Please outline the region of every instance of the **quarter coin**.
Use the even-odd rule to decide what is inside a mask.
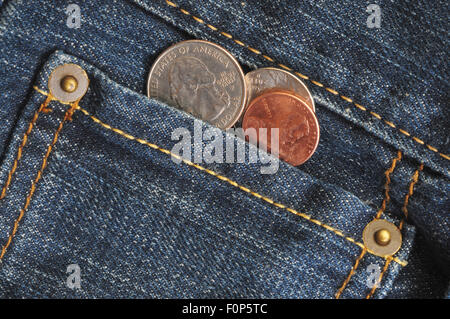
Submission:
[[[275,68],[269,67],[267,68],[261,68],[250,72],[245,75],[245,79],[247,87],[247,104],[265,90],[274,88],[287,90],[295,93],[304,99],[306,104],[315,112],[315,104],[311,94],[304,82],[290,72]]]
[[[251,101],[244,115],[242,127],[245,131],[249,128],[255,128],[258,142],[266,141],[267,150],[271,150],[271,130],[275,128],[279,129],[278,139],[279,153],[280,158],[294,166],[300,165],[308,160],[315,151],[318,145],[320,134],[319,125],[315,114],[307,104],[299,97],[284,90],[280,91],[271,90],[270,92],[263,93]],[[261,127],[267,129],[267,135],[263,138],[259,135]]]
[[[230,53],[218,45],[207,41],[199,40],[189,40],[180,42],[168,48],[157,58],[150,71],[147,86],[148,96],[162,101],[222,129],[231,128],[241,116],[246,102],[246,89],[244,75],[240,65]]]

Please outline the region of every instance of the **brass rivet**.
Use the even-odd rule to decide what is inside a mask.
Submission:
[[[67,75],[61,80],[60,85],[61,83],[61,88],[66,92],[70,93],[74,92],[77,88],[78,86],[78,82],[75,77],[71,76],[72,75]]]
[[[363,232],[363,241],[365,246],[369,251],[378,256],[385,257],[391,256],[395,254],[400,248],[402,244],[402,236],[400,230],[393,224],[383,219],[376,219],[367,224]]]
[[[375,238],[375,240],[379,245],[384,246],[388,245],[391,239],[391,236],[389,231],[385,229],[381,229],[377,231],[376,231],[374,236]]]
[[[65,103],[70,103],[81,99],[87,91],[89,84],[89,79],[86,72],[78,65],[69,63],[56,67],[51,73],[49,77],[48,84],[49,92],[55,99]]]

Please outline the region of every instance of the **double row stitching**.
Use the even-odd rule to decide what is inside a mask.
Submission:
[[[49,95],[44,102],[40,105],[39,109],[35,112],[33,117],[29,124],[27,129],[23,136],[22,141],[17,151],[16,157],[14,160],[13,165],[8,173],[7,179],[5,185],[4,185],[0,194],[0,200],[5,198],[8,189],[11,183],[14,174],[18,167],[19,162],[22,157],[23,151],[28,141],[28,138],[32,131],[35,124],[36,123],[41,112],[43,113],[47,113],[51,110],[48,107],[48,105],[53,98]]]
[[[76,110],[80,111],[96,123],[107,129],[112,131],[128,139],[149,147],[171,156],[179,160],[188,165],[205,172],[239,189],[280,209],[284,209],[313,223],[330,231],[365,250],[367,248],[361,243],[350,237],[346,236],[343,232],[332,227],[318,220],[314,219],[308,215],[297,211],[283,204],[279,203],[246,187],[241,185],[234,181],[211,170],[187,160],[178,155],[145,140],[134,136],[103,122],[78,105],[76,105]],[[403,266],[407,266],[407,262],[394,257],[395,262]],[[47,95],[47,93],[35,86],[35,90],[42,94]]]
[[[386,120],[380,115],[355,102],[350,98],[341,94],[337,91],[331,88],[327,87],[323,84],[317,81],[313,80],[309,77],[283,64],[279,63],[272,58],[264,54],[259,50],[252,47],[239,40],[235,39],[231,34],[221,31],[216,27],[206,22],[202,19],[192,14],[188,11],[182,8],[177,4],[171,1],[165,0],[166,4],[174,8],[176,8],[182,13],[193,18],[197,22],[208,27],[212,30],[231,40],[237,44],[247,49],[253,53],[261,56],[265,59],[288,71],[292,72],[303,79],[309,81],[315,85],[324,89],[328,92],[336,96],[338,96],[342,99],[351,104],[360,110],[369,114],[390,127],[398,130],[402,134],[410,138],[417,143],[422,145],[447,160],[450,160],[450,156],[442,153],[436,148],[426,143],[421,139],[400,128],[391,121]]]
[[[408,212],[407,208],[409,201],[410,197],[413,195],[414,191],[414,187],[417,182],[418,182],[419,178],[420,171],[422,171],[424,167],[424,163],[421,163],[419,167],[414,173],[412,177],[412,181],[410,183],[409,187],[408,192],[405,196],[404,203],[402,209],[403,214],[404,212],[404,216],[401,221],[399,225],[400,232],[403,228],[404,222],[408,217]],[[392,258],[387,258],[386,261],[382,271],[380,274],[379,278],[376,285],[373,286],[371,290],[366,297],[366,299],[370,299],[373,295],[375,292],[377,287],[381,282],[384,276],[384,275],[388,269],[391,262],[392,262]]]
[[[31,185],[29,192],[25,200],[25,203],[22,209],[20,210],[19,215],[15,221],[13,228],[10,234],[6,243],[2,248],[0,255],[0,263],[6,253],[6,252],[17,232],[20,223],[23,218],[25,213],[29,206],[32,198],[36,190],[37,183],[39,182],[47,165],[49,157],[53,148],[57,142],[61,131],[65,122],[71,119],[73,113],[78,106],[77,102],[74,102],[66,112],[63,119],[60,123],[56,131],[52,141],[48,147],[46,152],[43,158],[41,166],[37,173],[37,174]],[[55,99],[48,93],[46,101],[48,105],[49,100],[50,101]]]
[[[386,170],[384,174],[386,178],[386,181],[384,187],[384,198],[382,202],[381,206],[377,213],[375,217],[375,219],[379,219],[384,212],[388,203],[389,203],[390,199],[389,193],[390,189],[390,184],[391,180],[390,176],[395,169],[398,162],[402,160],[402,155],[401,151],[398,151],[397,156],[397,157],[393,159],[391,166],[388,170]]]
[[[398,162],[402,159],[402,152],[398,150],[397,157],[393,159],[390,167],[386,170],[384,174],[386,178],[384,189],[384,197],[381,205],[374,219],[379,219],[384,212],[388,203],[389,203],[390,199],[389,190],[390,192],[390,184],[391,180],[390,176],[395,169]],[[354,265],[350,271],[342,286],[339,289],[335,295],[336,299],[339,299],[341,295],[355,273],[358,266],[360,262],[366,253],[368,249],[364,248],[359,256],[356,260]],[[389,259],[386,260],[389,261]]]

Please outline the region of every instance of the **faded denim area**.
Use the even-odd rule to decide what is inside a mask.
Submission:
[[[81,107],[99,120],[100,124],[80,110],[63,126],[35,192],[0,265],[0,297],[228,297],[333,298],[344,283],[362,250],[353,240],[362,242],[362,230],[375,216],[386,198],[385,185],[390,200],[382,217],[398,225],[407,210],[408,218],[403,229],[404,242],[395,260],[386,267],[380,287],[373,293],[374,298],[445,297],[448,292],[450,251],[449,240],[448,160],[438,153],[448,154],[448,87],[446,3],[438,2],[431,4],[382,2],[381,29],[366,28],[366,1],[353,2],[241,1],[159,1],[81,1],[81,29],[67,28],[65,9],[70,2],[4,1],[0,14],[0,84],[3,106],[0,110],[0,188],[5,186],[30,122],[46,96],[34,90],[33,85],[46,92],[49,73],[57,66],[68,62],[80,64],[92,80],[87,94],[80,102]],[[319,148],[307,163],[297,168],[281,162],[277,175],[260,175],[261,164],[200,164],[236,185],[187,164],[175,164],[168,155],[128,137],[140,138],[169,151],[172,147],[171,132],[179,126],[193,130],[193,117],[144,96],[148,72],[155,58],[172,43],[197,37],[221,44],[238,58],[246,71],[256,67],[283,65],[311,78],[306,82],[315,97],[321,132]],[[6,245],[50,143],[69,106],[53,101],[50,113],[41,113],[30,133],[4,199],[0,199],[0,246]],[[386,260],[367,253],[342,291],[341,298],[363,298],[369,295],[367,266],[374,264],[385,268]],[[73,290],[66,287],[67,265],[78,264],[81,269],[81,289]],[[307,219],[265,200],[260,196],[307,215]],[[368,110],[364,111],[348,101],[349,98]],[[403,159],[392,164],[400,151]]]

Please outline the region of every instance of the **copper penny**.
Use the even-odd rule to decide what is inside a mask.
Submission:
[[[293,166],[299,165],[307,161],[312,155],[316,149],[319,141],[320,134],[318,121],[314,113],[304,100],[300,98],[296,95],[284,90],[271,90],[260,95],[251,101],[245,114],[243,120],[243,129],[254,128],[256,131],[258,141],[260,141],[259,128],[267,128],[267,149],[270,150],[271,129],[275,128],[279,128],[279,157]]]

